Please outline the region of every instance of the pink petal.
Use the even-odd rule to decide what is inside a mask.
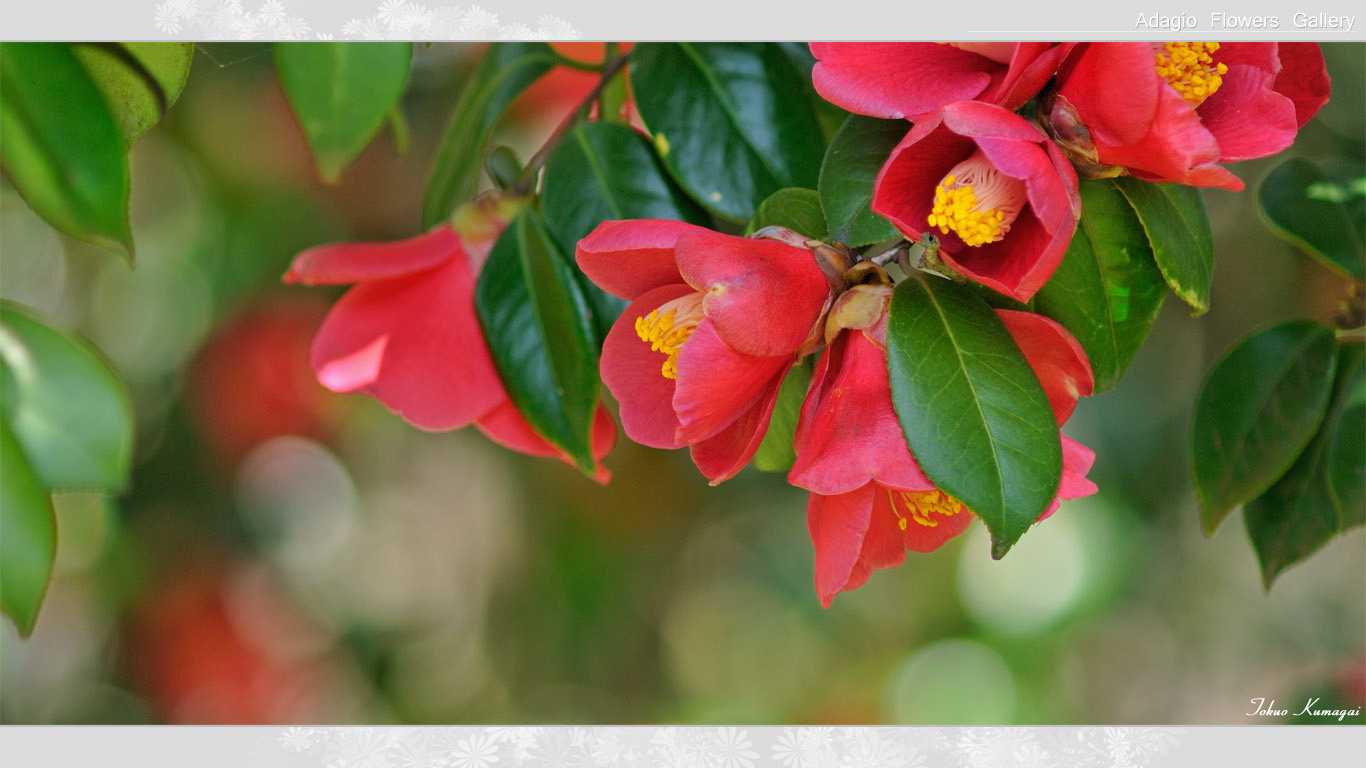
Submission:
[[[576,259],[581,270],[598,286],[609,293],[625,299],[634,299],[652,289],[681,282],[675,261],[674,248],[678,239],[689,232],[706,231],[694,225],[668,220],[628,220],[603,222],[577,244]]]
[[[645,316],[664,303],[694,292],[690,286],[678,283],[650,290],[635,300],[615,322],[604,341],[600,363],[602,380],[619,403],[622,428],[631,439],[643,445],[659,448],[676,448],[682,444],[674,438],[680,424],[672,406],[676,381],[662,376],[661,368],[668,356],[660,352],[652,351],[649,343],[641,341],[635,330],[635,319]]]
[[[1331,84],[1319,43],[1283,43],[1278,44],[1278,55],[1282,67],[1274,83],[1274,89],[1289,98],[1295,106],[1297,127],[1303,127],[1329,99]]]
[[[526,420],[509,399],[476,422],[477,428],[493,441],[505,447],[531,456],[557,458],[571,466],[577,466],[572,458],[545,440]],[[595,412],[591,441],[594,455],[598,462],[594,479],[597,483],[606,484],[612,475],[600,462],[614,447],[616,436],[615,425],[605,407],[599,404]]]
[[[807,511],[808,527],[815,551],[815,586],[823,607],[829,607],[834,596],[845,589],[862,550],[873,508],[874,485],[870,483],[854,491],[837,495],[821,495],[813,492],[809,498]]]
[[[1085,352],[1076,340],[1063,326],[1049,318],[1030,312],[997,309],[997,313],[1039,379],[1060,426],[1069,418],[1079,397],[1091,396],[1094,383],[1092,370]]]
[[[914,118],[954,102],[977,97],[992,81],[988,70],[1003,68],[985,57],[947,45],[922,43],[811,43],[811,51],[818,60],[812,72],[813,83],[818,93],[830,102],[856,113],[892,119]]]
[[[1193,170],[1218,162],[1220,156],[1218,143],[1186,100],[1165,82],[1159,93],[1159,104],[1146,136],[1139,142],[1126,146],[1109,146],[1097,140],[1098,157],[1101,163],[1121,166],[1146,173],[1168,182],[1194,184]],[[1210,174],[1205,170],[1200,180],[1219,180],[1218,186],[1236,188],[1242,184],[1237,178],[1222,169],[1217,169],[1223,173]],[[1204,187],[1212,184],[1197,184]]]
[[[791,356],[804,344],[830,297],[830,288],[811,251],[773,240],[735,237],[705,230],[697,230],[679,238],[676,249],[678,269],[686,281],[704,294],[704,311],[725,343],[738,352],[759,357]]]
[[[1293,143],[1298,129],[1295,106],[1291,100],[1270,88],[1275,76],[1252,66],[1232,66],[1224,76],[1221,87],[1196,110],[1204,126],[1217,140],[1220,161],[1233,161],[1263,157],[1279,152]]]
[[[365,283],[352,289],[333,306],[314,340],[309,361],[324,385],[337,391],[360,391],[371,395],[414,425],[427,430],[453,429],[469,424],[507,398],[495,370],[475,316],[473,298],[474,278],[463,259],[448,259],[443,266],[406,277]]]
[[[434,268],[453,258],[467,261],[454,231],[447,225],[441,225],[420,236],[400,241],[383,243],[339,243],[320,246],[303,252],[296,257],[282,280],[287,283],[301,283],[306,285],[347,284],[401,277]]]
[[[888,218],[899,230],[913,240],[918,240],[928,226],[927,219],[933,205],[935,187],[953,167],[976,151],[976,145],[970,138],[958,135],[942,126],[939,117],[935,116],[918,123],[892,151],[876,179],[871,205],[873,211]],[[950,234],[940,238],[947,242],[949,237],[956,241],[956,236]]]
[[[977,100],[999,105],[1011,111],[1018,109],[1039,93],[1057,71],[1062,61],[1075,44],[1069,43],[1022,42],[1016,44],[1007,69]]]
[[[1157,114],[1160,91],[1171,89],[1156,72],[1156,62],[1151,42],[1118,43],[1090,43],[1078,45],[1060,69],[1058,90],[1076,109],[1095,143],[1119,146],[1133,144],[1143,139]]]
[[[923,553],[933,552],[941,547],[951,539],[965,532],[976,516],[964,507],[958,513],[948,516],[934,515],[936,526],[924,526],[911,519],[901,539],[905,547],[911,551]]]
[[[886,351],[861,331],[844,331],[829,345],[819,361],[801,412],[795,440],[796,460],[788,476],[791,484],[825,495],[848,493],[874,480],[886,485],[922,490],[933,488],[912,456],[892,404],[888,380]],[[885,316],[875,331],[885,335]]]
[[[707,317],[699,324],[681,349],[677,361],[677,383],[673,396],[673,407],[680,425],[676,434],[677,444],[690,444],[709,438],[728,426],[763,397],[767,397],[780,386],[782,377],[794,362],[794,357],[758,357],[742,354],[730,348],[717,334],[711,318]]]
[[[1012,112],[994,105],[978,102],[966,101],[949,105],[943,109],[942,116],[943,125],[954,133],[979,139],[986,138],[1038,143],[1045,139],[1044,134],[1033,124]]]
[[[1094,462],[1095,456],[1094,452],[1064,435],[1060,435],[1062,444],[1063,468],[1061,483],[1057,496],[1044,513],[1040,515],[1036,522],[1044,520],[1052,516],[1060,507],[1062,500],[1079,498],[1095,494],[1098,490],[1097,486],[1085,476]]]
[[[699,471],[715,485],[729,479],[739,472],[750,462],[762,443],[779,393],[780,378],[755,404],[715,435],[692,445],[691,456]]]
[[[889,490],[877,483],[870,483],[872,508],[868,529],[863,541],[857,561],[841,591],[850,591],[864,584],[874,570],[890,568],[900,565],[905,560],[906,552],[901,532],[892,511]]]

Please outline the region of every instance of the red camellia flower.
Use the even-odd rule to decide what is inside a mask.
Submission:
[[[1078,45],[1059,70],[1057,94],[1048,112],[1052,130],[1076,152],[1101,165],[1122,167],[1143,180],[1240,189],[1245,184],[1218,163],[1275,155],[1293,142],[1297,132],[1328,99],[1330,85],[1322,53],[1316,43],[1262,43],[1141,42],[1135,43],[1093,43]]]
[[[911,42],[907,43],[811,43],[811,51],[818,60],[812,72],[814,86],[824,99],[855,113],[884,118],[914,119],[959,101],[976,100],[1016,110],[1039,92],[1056,70],[1073,43],[1059,44],[1036,42],[1011,43],[1005,42],[947,43]]]
[[[921,120],[893,151],[876,181],[871,207],[914,241],[931,231],[941,237],[943,261],[964,275],[1021,301],[1027,301],[1048,280],[1064,256],[1081,212],[1075,171],[1057,146],[1033,125],[1006,109],[978,102],[959,102]]]
[[[818,362],[800,417],[795,440],[797,459],[789,474],[789,482],[812,492],[808,504],[808,524],[816,552],[816,589],[826,608],[836,594],[863,585],[874,569],[894,567],[904,560],[906,550],[929,553],[966,530],[974,515],[925,476],[909,449],[892,403],[888,374],[886,330],[890,285],[857,286],[841,297],[831,313],[841,327]],[[1079,397],[1091,394],[1094,378],[1081,346],[1058,323],[1034,313],[996,310],[1039,378],[1060,426],[1069,417]],[[1089,449],[1063,436],[1063,476],[1054,502],[1038,519],[1052,515],[1061,500],[1090,495],[1098,490],[1085,476],[1095,458]]]
[[[689,446],[697,468],[715,484],[732,477],[751,459],[762,441],[784,376],[799,356],[810,351],[819,340],[818,322],[829,304],[832,289],[809,249],[772,239],[733,237],[676,221],[637,220],[604,222],[578,244],[577,262],[590,279],[609,293],[631,301],[605,339],[601,360],[602,380],[620,403],[621,426],[634,441],[659,449]]]
[[[310,362],[320,382],[333,391],[367,393],[412,424],[424,430],[452,430],[473,423],[496,443],[530,455],[573,461],[536,432],[511,402],[494,366],[475,313],[474,294],[477,275],[498,236],[522,202],[484,197],[457,212],[453,225],[441,225],[420,236],[394,243],[345,243],[320,246],[298,255],[284,279],[290,284],[356,284],[329,312],[311,346]],[[594,422],[592,440],[595,455],[600,461],[615,443],[615,424],[600,404]],[[596,480],[606,482],[610,474],[599,463]]]

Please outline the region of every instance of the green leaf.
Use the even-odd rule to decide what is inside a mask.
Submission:
[[[1132,361],[1153,326],[1167,292],[1161,273],[1153,261],[1151,247],[1135,212],[1110,180],[1082,180],[1080,186],[1084,212],[1066,255],[1050,280],[1034,297],[1035,310],[1062,323],[1083,346],[1093,368],[1096,394],[1112,389]]]
[[[448,218],[459,204],[473,197],[477,190],[483,156],[495,124],[515,98],[554,66],[560,58],[544,42],[501,42],[491,44],[476,68],[455,106],[429,180],[423,211],[424,227],[435,226]]]
[[[969,290],[944,279],[917,273],[897,285],[891,304],[888,331],[889,376],[894,404],[910,448],[925,473],[939,488],[955,497],[983,520],[993,536],[992,557],[1002,557],[1055,498],[1061,481],[1062,463],[1059,430],[1046,396],[1036,376],[993,309]]]
[[[1343,345],[1333,384],[1332,400],[1323,422],[1325,426],[1311,441],[1288,471],[1265,493],[1244,505],[1244,521],[1262,570],[1264,587],[1268,589],[1284,569],[1310,556],[1342,529],[1344,514],[1340,512],[1330,486],[1328,453],[1335,429],[1346,409],[1356,401],[1353,392],[1362,385],[1363,358],[1361,345]],[[1360,442],[1359,434],[1353,437]]]
[[[0,43],[0,160],[28,204],[52,226],[71,236],[118,252],[131,260],[134,248],[128,219],[129,171],[122,135],[96,84],[66,44],[56,43]]]
[[[1202,389],[1195,410],[1192,434],[1192,469],[1206,533],[1213,533],[1233,508],[1263,494],[1292,466],[1322,423],[1331,389],[1337,353],[1332,329],[1309,321],[1292,321],[1268,328],[1241,341],[1222,357],[1211,372]]]
[[[15,304],[0,302],[0,357],[8,371],[1,397],[12,430],[42,483],[51,490],[121,490],[125,484],[133,445],[133,418],[128,396],[116,374],[87,343],[52,329]]]
[[[701,224],[708,220],[707,214],[683,194],[671,181],[645,138],[626,126],[607,123],[583,123],[566,135],[547,162],[542,193],[542,209],[545,223],[561,252],[572,259],[579,241],[604,221],[632,219],[669,219]],[[581,287],[592,308],[595,328],[600,341],[627,303],[604,292],[581,275]]]
[[[766,434],[753,460],[754,467],[763,471],[786,472],[794,465],[796,457],[794,441],[801,410],[813,371],[812,358],[808,358],[791,368],[782,383]]]
[[[1175,294],[1194,309],[1193,316],[1203,314],[1209,307],[1213,262],[1212,238],[1206,209],[1199,189],[1179,184],[1155,184],[1129,177],[1115,179],[1116,185],[1136,211],[1148,238],[1154,258],[1165,280]]]
[[[0,474],[5,479],[0,485],[0,561],[0,608],[13,619],[22,635],[28,636],[32,631],[53,570],[56,540],[55,517],[49,496],[6,421],[0,421]]]
[[[768,226],[783,226],[811,239],[822,240],[827,239],[827,229],[817,190],[797,188],[784,188],[774,193],[762,202],[745,229],[746,236]]]
[[[875,181],[892,150],[908,133],[910,125],[907,121],[878,119],[854,114],[844,122],[826,151],[820,172],[818,189],[832,239],[854,248],[898,237],[899,233],[892,224],[869,208]]]
[[[1342,344],[1339,355],[1339,374],[1344,380],[1346,389],[1341,393],[1342,402],[1336,413],[1337,423],[1324,422],[1323,433],[1331,433],[1327,449],[1326,468],[1329,491],[1339,512],[1339,529],[1343,530],[1366,523],[1366,345],[1359,341]]]
[[[783,187],[815,187],[824,146],[819,123],[791,57],[773,43],[642,43],[633,50],[631,78],[639,113],[654,137],[656,148],[679,183],[694,199],[720,217],[739,222],[748,221],[762,200]]]
[[[1358,280],[1366,279],[1366,259],[1363,255],[1362,222],[1354,219],[1344,203],[1353,196],[1362,194],[1360,190],[1335,184],[1309,162],[1301,158],[1292,158],[1279,165],[1264,180],[1259,190],[1260,208],[1268,224],[1275,233],[1344,276]]]
[[[477,313],[496,366],[514,404],[538,433],[573,457],[583,472],[593,475],[595,463],[591,448],[591,426],[598,398],[597,350],[590,311],[571,267],[555,245],[534,209],[526,209],[513,221],[495,245],[479,278],[475,295]]]
[[[193,43],[92,43],[75,45],[73,50],[103,94],[127,146],[131,147],[139,137],[159,121],[181,93],[189,75],[194,49]]]
[[[313,152],[320,175],[327,183],[335,183],[344,168],[352,162],[375,136],[399,101],[406,85],[412,58],[412,43],[354,42],[275,43],[274,59],[281,84]]]

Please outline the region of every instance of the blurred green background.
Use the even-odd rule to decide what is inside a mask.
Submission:
[[[182,98],[132,152],[136,266],[56,234],[29,210],[7,181],[0,191],[0,293],[84,334],[108,356],[132,391],[139,425],[132,489],[120,498],[59,494],[57,573],[33,636],[22,641],[7,620],[0,627],[0,720],[9,723],[156,722],[551,722],[1246,723],[1253,698],[1360,705],[1366,696],[1366,534],[1358,528],[1283,575],[1267,595],[1240,520],[1205,540],[1187,467],[1189,416],[1201,381],[1218,354],[1251,329],[1282,318],[1329,318],[1344,288],[1331,273],[1267,232],[1256,211],[1257,184],[1284,156],[1301,155],[1349,176],[1366,174],[1365,45],[1326,45],[1334,98],[1282,157],[1234,165],[1248,192],[1206,191],[1217,249],[1213,310],[1198,320],[1172,299],[1135,363],[1116,390],[1082,402],[1066,432],[1095,450],[1098,496],[1070,502],[996,563],[981,525],[933,555],[916,555],[822,611],[814,593],[804,493],[756,470],[711,489],[682,453],[644,449],[623,439],[607,461],[615,480],[600,488],[559,462],[534,460],[500,449],[474,431],[423,434],[364,397],[332,395],[314,383],[305,359],[311,334],[340,290],[283,287],[278,280],[295,253],[325,241],[398,239],[416,234],[431,155],[478,46],[420,45],[403,107],[412,135],[402,156],[386,130],[334,188],[321,185],[274,75],[269,45],[201,45]],[[585,73],[564,72],[521,102],[502,140],[529,155],[583,90]]]

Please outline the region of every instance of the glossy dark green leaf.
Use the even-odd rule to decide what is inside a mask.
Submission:
[[[1366,345],[1359,341],[1341,344],[1339,354],[1339,376],[1343,377],[1346,386],[1341,395],[1343,401],[1336,411],[1337,420],[1333,423],[1325,422],[1323,432],[1331,432],[1326,459],[1326,470],[1329,489],[1339,513],[1339,527],[1342,531],[1354,526],[1366,524]]]
[[[817,190],[797,188],[786,188],[777,191],[762,202],[744,232],[750,234],[768,226],[783,226],[811,239],[823,240],[827,238],[826,224]]]
[[[694,199],[719,216],[738,222],[747,221],[765,198],[782,187],[816,187],[824,142],[815,112],[804,91],[805,86],[790,57],[773,43],[642,43],[632,51],[631,81],[639,113],[654,137],[656,148],[675,178]]]
[[[321,178],[335,184],[344,168],[354,160],[377,133],[398,103],[406,86],[412,58],[412,43],[362,42],[310,42],[306,43],[277,43],[274,48],[275,63],[282,86],[312,150]]]
[[[131,259],[134,251],[128,217],[129,173],[123,137],[98,87],[66,43],[6,43],[0,46],[0,161],[27,203],[52,226],[69,235],[113,250]]]
[[[1360,386],[1363,367],[1360,347],[1344,346],[1340,353],[1342,359],[1333,378],[1331,403],[1324,419],[1325,428],[1315,436],[1286,473],[1262,495],[1244,505],[1245,524],[1261,567],[1264,585],[1267,589],[1284,569],[1307,558],[1343,529],[1343,520],[1330,486],[1328,456],[1335,428],[1348,406],[1355,401],[1353,391]]]
[[[1083,216],[1062,263],[1034,299],[1035,310],[1062,323],[1084,347],[1093,369],[1096,394],[1113,388],[1149,334],[1167,293],[1166,286],[1153,258],[1149,242],[1133,209],[1109,180],[1081,180],[1080,190],[1083,202]]]
[[[1292,321],[1268,328],[1241,341],[1220,359],[1205,382],[1196,405],[1192,433],[1192,470],[1206,532],[1211,534],[1234,508],[1265,492],[1291,467],[1322,423],[1328,404],[1337,354],[1332,328],[1308,321]]]
[[[79,44],[74,47],[75,53],[103,94],[127,146],[131,146],[139,137],[159,121],[179,96],[188,78],[194,50],[193,43],[141,43],[93,43]]]
[[[473,197],[477,190],[485,151],[494,126],[514,99],[558,62],[558,56],[545,42],[499,42],[491,44],[472,74],[452,112],[452,116],[434,163],[423,206],[423,222],[426,227],[435,226],[448,218],[459,204]]]
[[[855,115],[846,120],[828,147],[820,170],[819,191],[832,239],[854,248],[894,238],[900,233],[886,219],[872,212],[869,207],[876,179],[895,145],[903,139],[910,130],[910,122],[895,120],[885,120]]]
[[[672,182],[645,138],[626,126],[607,123],[585,123],[577,127],[563,139],[547,163],[543,185],[542,208],[545,223],[562,253],[572,259],[578,242],[604,221],[632,219],[669,219],[701,224],[708,220],[707,214],[683,194]],[[581,279],[582,289],[592,308],[598,337],[602,339],[625,306],[625,302],[604,292],[586,279]]]
[[[807,358],[792,368],[783,380],[766,434],[753,460],[754,467],[763,471],[786,472],[792,467],[796,459],[794,439],[802,405],[809,385],[813,370],[812,358]]]
[[[54,515],[49,495],[30,463],[7,422],[0,421],[0,501],[0,587],[0,609],[13,619],[21,634],[26,636],[31,633],[52,572],[55,555],[56,532]]]
[[[1301,158],[1293,158],[1281,164],[1265,178],[1259,190],[1259,200],[1262,212],[1274,232],[1344,276],[1359,280],[1366,279],[1366,258],[1363,247],[1363,221],[1353,219],[1345,202],[1363,191],[1331,181],[1311,163]]]
[[[1154,258],[1166,282],[1175,294],[1194,309],[1193,315],[1201,315],[1209,309],[1213,262],[1212,236],[1205,206],[1199,189],[1179,184],[1154,184],[1127,176],[1115,180],[1116,185],[1136,211],[1148,238]]]
[[[133,420],[129,398],[116,374],[88,344],[51,328],[14,304],[0,304],[0,355],[8,372],[3,393],[10,426],[38,476],[49,490],[118,490],[124,487],[133,445]]]
[[[889,375],[894,404],[911,450],[928,477],[980,517],[991,531],[993,557],[1001,558],[1055,498],[1061,480],[1062,462],[1059,432],[1051,408],[1037,377],[996,314],[978,295],[947,280],[917,273],[896,286],[891,305],[888,332]]]
[[[522,414],[541,435],[573,457],[581,469],[591,475],[595,469],[589,433],[598,399],[597,349],[589,306],[565,256],[560,254],[535,209],[526,209],[513,221],[495,245],[479,277],[475,295],[476,309],[492,356],[509,395]]]

